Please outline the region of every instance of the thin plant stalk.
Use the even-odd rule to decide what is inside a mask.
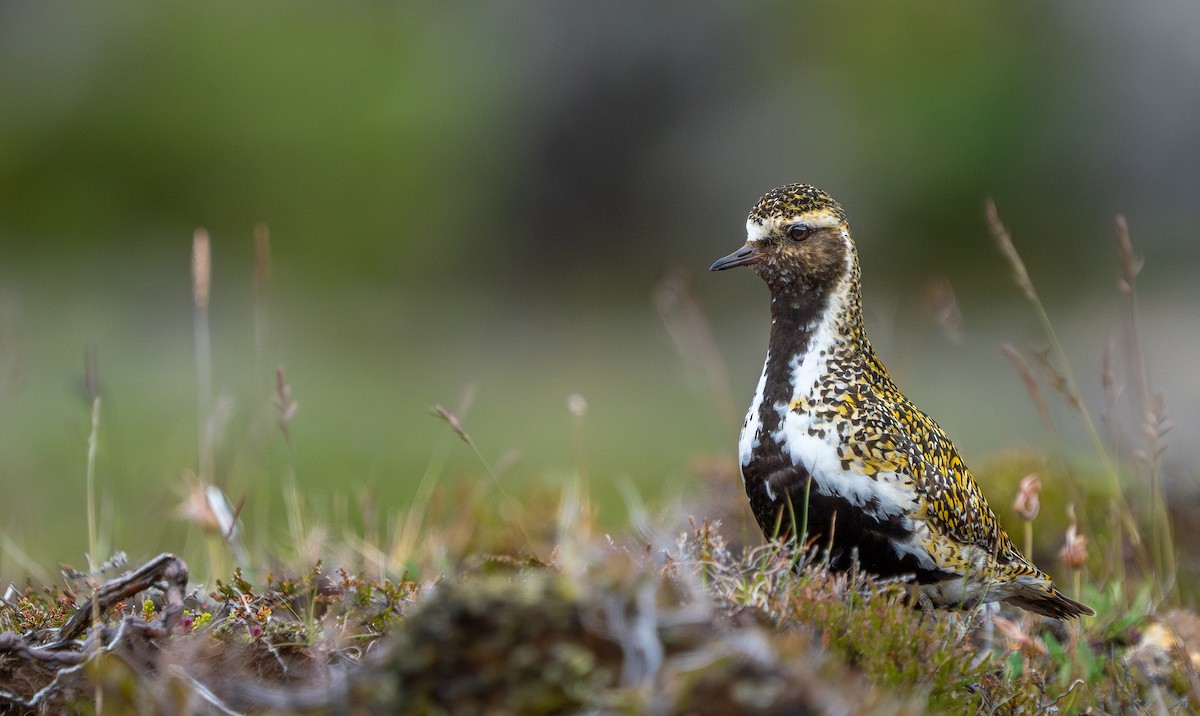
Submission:
[[[728,369],[716,341],[707,315],[699,303],[687,274],[681,271],[673,271],[655,286],[654,298],[655,306],[685,368],[696,375],[714,398],[719,415],[724,425],[739,425],[742,419],[736,408]]]
[[[290,425],[299,411],[299,405],[293,396],[290,384],[287,381],[282,367],[276,369],[276,388],[275,405],[277,412],[277,423],[285,442],[287,470],[284,487],[284,497],[289,529],[298,555],[304,555],[304,531],[302,507],[296,477],[296,463],[294,449],[291,439]]]
[[[193,236],[192,268],[194,319],[194,348],[196,360],[198,405],[198,475],[203,483],[212,483],[214,475],[214,461],[213,447],[208,428],[212,399],[212,373],[211,344],[208,313],[211,285],[211,260],[209,235],[205,229],[197,229]]]
[[[433,494],[443,474],[449,453],[449,443],[443,441],[435,449],[418,484],[413,500],[404,518],[403,523],[391,549],[393,557],[402,554],[406,560],[415,550]],[[474,397],[474,386],[468,386],[460,397],[455,416],[465,416]]]
[[[513,524],[518,528],[530,549],[535,550],[534,543],[526,529],[514,504],[501,484],[497,474],[482,454],[472,437],[465,430],[459,418],[442,406],[437,404],[433,411],[435,416],[444,420],[459,437],[471,450],[490,478],[512,520]]]
[[[403,519],[403,523],[391,549],[392,556],[402,556],[406,559],[415,551],[433,493],[442,476],[448,458],[449,444],[445,439],[435,449],[417,486],[412,503]]]
[[[986,204],[987,221],[994,238],[1014,272],[1014,279],[1022,292],[1032,305],[1060,369],[1067,389],[1084,422],[1086,430],[1105,472],[1109,477],[1124,522],[1132,543],[1139,548],[1139,554],[1145,556],[1139,529],[1123,490],[1118,473],[1112,461],[1091,415],[1079,397],[1078,385],[1062,344],[1024,264],[999,216],[994,202],[989,199]]]
[[[1131,371],[1135,383],[1137,399],[1143,422],[1143,436],[1145,443],[1145,461],[1148,467],[1152,501],[1150,517],[1153,543],[1156,551],[1155,562],[1166,592],[1174,583],[1176,568],[1172,532],[1165,501],[1160,458],[1165,448],[1160,438],[1172,427],[1164,415],[1163,398],[1151,391],[1140,327],[1136,279],[1145,262],[1134,256],[1128,225],[1123,215],[1117,215],[1115,222],[1116,239],[1122,272],[1118,287],[1126,302],[1126,320]]]
[[[258,386],[269,379],[268,357],[271,260],[269,230],[265,222],[254,226],[253,241],[254,256],[253,263],[253,347],[254,354],[250,384]],[[266,544],[267,511],[272,500],[274,486],[271,480],[258,480],[256,484],[255,508],[258,518],[254,521],[257,533],[255,542],[259,545]],[[260,458],[266,471],[270,472],[269,441],[254,442],[261,451]],[[266,424],[273,407],[268,400],[261,413],[262,419],[261,428],[267,433]],[[256,423],[254,434],[259,435],[260,425]]]
[[[803,512],[799,535],[800,540],[797,544],[798,548],[803,550],[808,540],[808,528],[809,510],[812,481],[812,476],[810,472],[806,480],[804,498]]]
[[[491,466],[483,456],[476,444],[468,437],[468,444],[474,454],[487,473],[501,498],[514,523],[517,527],[531,550],[534,550],[534,544],[521,519],[515,505],[502,486],[498,476]]]
[[[1056,444],[1061,444],[1061,439],[1051,417],[1050,411],[1038,385],[1037,378],[1032,369],[1025,360],[1018,349],[1010,344],[1001,345],[1001,351],[1012,362],[1019,372],[1026,389],[1034,402],[1042,422],[1049,434],[1053,436]]]
[[[289,444],[287,448],[288,473],[284,485],[284,499],[289,531],[292,537],[293,545],[297,555],[302,558],[305,556],[305,536],[303,514],[300,495],[296,480],[293,452]]]
[[[1034,537],[1033,524],[1032,520],[1027,519],[1023,520],[1024,526],[1024,553],[1028,558],[1032,559],[1033,553]]]
[[[1080,395],[1074,374],[1065,352],[1041,299],[1007,230],[999,218],[995,204],[989,199],[987,203],[987,215],[990,228],[1006,259],[1014,271],[1014,279],[1035,310],[1036,315],[1062,373],[1068,389],[1073,396]],[[1113,478],[1115,484],[1119,487],[1117,473],[1089,412],[1080,400],[1078,407],[1093,445],[1106,470]]]
[[[98,429],[100,417],[101,399],[98,395],[91,400],[90,421],[90,429],[87,444],[86,482],[89,553],[89,560],[94,563],[98,560],[99,539],[96,512],[95,468],[98,447]]]
[[[573,393],[567,397],[567,406],[572,418],[572,439],[573,449],[577,470],[578,479],[582,483],[585,494],[589,491],[589,479],[587,449],[585,440],[586,430],[587,401],[581,394]]]
[[[96,351],[94,346],[88,346],[85,352],[85,384],[90,401],[90,428],[87,441],[85,483],[88,532],[88,557],[90,569],[94,570],[96,564],[100,562],[98,527],[96,512],[95,466],[98,449],[98,431],[100,419],[101,401],[96,360]]]
[[[799,522],[789,492],[786,496],[788,516],[789,516],[792,539],[792,554],[790,559],[791,569],[794,570],[807,557],[808,545],[808,516],[812,479],[810,475],[806,481],[802,511]],[[780,525],[776,525],[776,534]],[[777,540],[778,533],[774,536]],[[829,558],[828,552],[825,559]]]
[[[87,508],[89,583],[92,589],[91,608],[92,624],[100,625],[99,601],[96,597],[99,574],[99,548],[98,523],[96,513],[95,467],[98,450],[98,431],[100,419],[101,401],[96,361],[96,349],[90,345],[85,352],[85,383],[90,400],[90,428],[87,442],[85,479]],[[98,683],[94,691],[94,707],[97,713],[103,713],[103,691]]]
[[[1040,510],[1040,498],[1041,482],[1037,473],[1030,473],[1021,479],[1013,504],[1014,511],[1022,518],[1024,531],[1024,554],[1028,557],[1033,558],[1033,522]]]
[[[0,551],[6,557],[14,562],[37,582],[48,585],[52,580],[51,575],[44,570],[42,566],[23,550],[20,545],[5,533],[0,533]]]

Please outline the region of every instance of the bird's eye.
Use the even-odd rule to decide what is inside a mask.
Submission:
[[[806,224],[801,223],[797,224],[793,224],[787,228],[787,236],[794,241],[801,241],[809,237],[812,232],[812,227]]]

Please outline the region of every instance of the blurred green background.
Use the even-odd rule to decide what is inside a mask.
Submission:
[[[568,481],[585,463],[605,521],[625,519],[617,484],[630,482],[649,500],[700,499],[689,465],[698,454],[732,458],[738,426],[761,364],[767,327],[766,292],[751,272],[707,275],[709,262],[741,245],[745,213],[763,191],[794,180],[819,184],[845,204],[863,256],[868,321],[881,354],[910,396],[949,429],[972,464],[1012,446],[1052,449],[1000,342],[1039,349],[1044,343],[983,223],[983,201],[993,196],[1043,294],[1097,412],[1103,408],[1098,375],[1119,311],[1111,220],[1124,212],[1147,264],[1140,289],[1151,375],[1176,424],[1169,477],[1193,486],[1197,467],[1200,235],[1200,7],[1195,2],[801,3],[214,2],[6,2],[0,6],[0,527],[4,576],[22,573],[21,550],[36,564],[82,563],[86,545],[84,475],[88,412],[83,382],[84,346],[96,346],[103,398],[98,481],[108,542],[136,557],[191,544],[196,530],[175,519],[186,469],[196,469],[197,403],[189,266],[192,230],[204,226],[213,237],[213,375],[231,410],[218,447],[218,477],[255,534],[278,540],[287,451],[272,418],[273,368],[283,365],[300,409],[291,427],[296,478],[317,515],[382,522],[408,505],[428,464],[448,455],[445,481],[481,479],[478,463],[428,411],[474,387],[465,423],[490,463],[514,462],[504,481]],[[253,229],[269,226],[272,252],[266,343],[256,350]],[[957,298],[962,328],[939,326],[950,286]],[[573,392],[588,400],[581,426],[566,409]],[[1065,415],[1068,449],[1087,449]],[[662,281],[683,300],[664,310]],[[707,346],[709,329],[729,377]]]

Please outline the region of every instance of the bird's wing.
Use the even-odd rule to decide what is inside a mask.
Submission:
[[[1006,556],[1014,549],[953,443],[938,424],[897,391],[886,395],[878,395],[860,402],[867,446],[865,462],[909,477],[921,499],[926,521],[935,529],[958,542],[980,546],[993,551],[999,556]]]

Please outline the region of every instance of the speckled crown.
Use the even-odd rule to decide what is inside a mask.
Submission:
[[[751,211],[748,219],[760,224],[772,216],[788,215],[792,216],[817,210],[826,210],[834,214],[844,222],[846,217],[842,208],[831,196],[813,186],[805,184],[790,184],[775,188],[763,196]]]

